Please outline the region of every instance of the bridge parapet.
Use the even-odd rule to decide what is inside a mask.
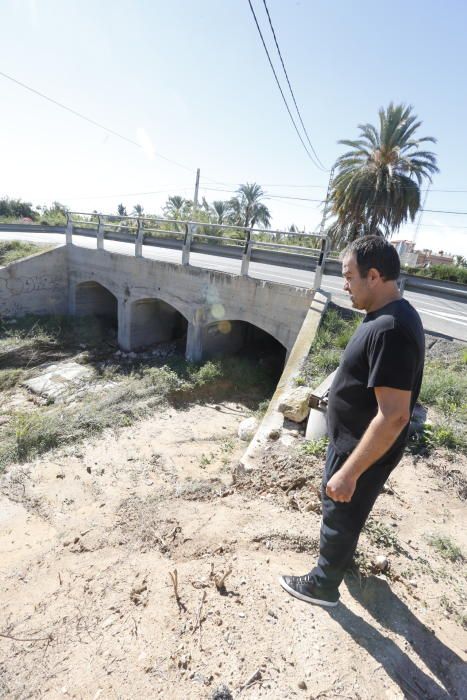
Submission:
[[[202,253],[210,255],[219,255],[239,260],[239,273],[243,276],[248,276],[251,262],[301,269],[315,270],[313,288],[319,288],[328,250],[328,240],[325,234],[266,229],[208,222],[166,219],[157,217],[119,216],[94,213],[76,212],[67,212],[66,239],[68,245],[73,243],[73,234],[96,237],[96,249],[103,249],[105,239],[132,243],[135,247],[135,257],[143,257],[143,245],[180,250],[182,265],[189,265],[191,253]]]

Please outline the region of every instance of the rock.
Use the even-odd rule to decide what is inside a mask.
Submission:
[[[233,696],[227,685],[222,684],[216,688],[213,692],[211,696],[211,700],[233,700]]]
[[[382,555],[377,555],[373,561],[374,568],[379,572],[384,572],[388,570],[390,563],[386,556]]]
[[[56,399],[69,392],[71,387],[77,387],[84,382],[93,376],[93,370],[76,362],[71,361],[57,364],[49,365],[40,375],[25,381],[23,385],[35,394],[47,397],[49,399]]]
[[[304,690],[308,689],[307,688],[307,685],[305,681],[303,680],[302,680],[298,682],[298,688]]]
[[[246,419],[241,422],[238,428],[238,436],[241,440],[245,441],[249,441],[252,439],[258,428],[259,422],[255,417],[251,417]]]
[[[319,440],[327,434],[327,430],[326,413],[322,410],[311,408],[309,414],[306,431],[306,440]]]
[[[278,428],[272,428],[269,432],[267,437],[268,437],[269,440],[278,440],[281,434],[281,430]]]
[[[309,401],[313,391],[308,387],[295,387],[285,394],[278,408],[279,411],[284,414],[285,417],[297,423],[302,422],[308,415],[310,410],[309,405]]]
[[[417,403],[414,408],[410,421],[409,430],[409,438],[413,435],[418,433],[423,432],[424,426],[426,422],[427,416],[427,409]]]

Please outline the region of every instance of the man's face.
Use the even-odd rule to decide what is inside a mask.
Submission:
[[[353,308],[366,310],[370,303],[372,293],[370,277],[365,278],[361,278],[356,261],[355,256],[351,255],[344,258],[342,268],[342,274],[344,278],[344,291],[349,293]]]

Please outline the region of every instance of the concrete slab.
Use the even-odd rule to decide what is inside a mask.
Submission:
[[[62,397],[69,392],[70,388],[74,389],[79,387],[85,382],[92,378],[94,371],[89,367],[88,367],[72,361],[51,365],[38,376],[27,380],[22,385],[34,393],[48,398],[55,399]]]

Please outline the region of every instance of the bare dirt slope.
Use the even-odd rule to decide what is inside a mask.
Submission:
[[[247,410],[240,403],[194,405],[186,410],[167,409],[130,427],[108,431],[91,443],[59,450],[28,464],[10,467],[1,480],[0,515],[0,696],[7,698],[210,698],[390,698],[460,698],[467,685],[464,663],[467,640],[462,624],[462,557],[429,544],[429,536],[443,536],[466,552],[464,489],[467,469],[466,458],[439,451],[427,459],[407,456],[391,478],[390,488],[381,496],[360,548],[359,569],[347,577],[339,606],[329,612],[289,598],[275,582],[279,573],[305,573],[315,561],[321,510],[317,493],[323,460],[304,456],[299,445],[288,447],[275,443],[265,454],[256,474],[231,476],[243,448],[235,433]],[[392,564],[386,576],[370,573],[375,554],[386,554]]]

